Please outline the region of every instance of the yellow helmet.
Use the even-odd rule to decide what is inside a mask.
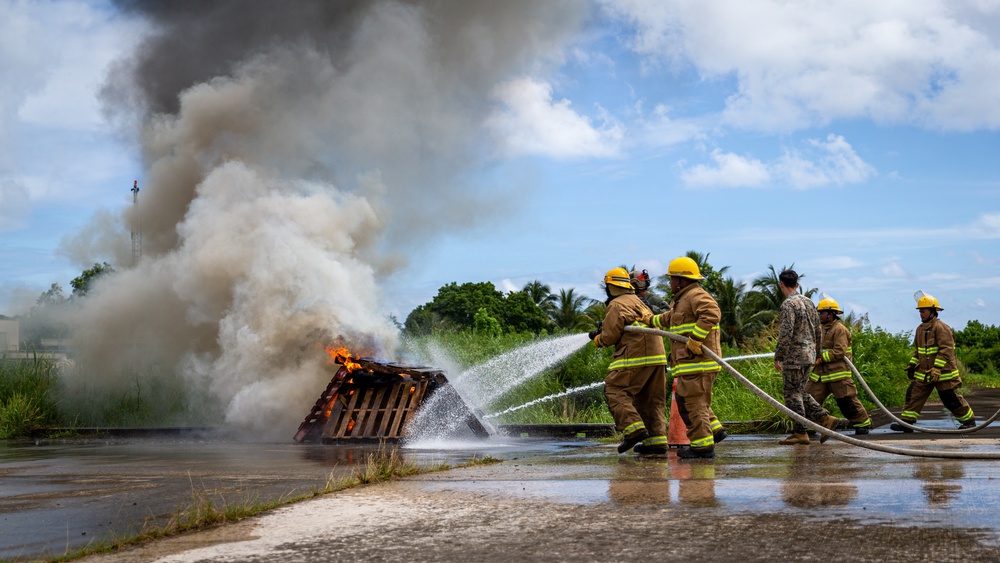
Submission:
[[[922,291],[918,291],[913,295],[917,302],[917,309],[928,308],[933,308],[938,311],[943,310],[935,297]]]
[[[821,300],[820,301],[817,307],[817,311],[822,311],[827,310],[835,312],[837,314],[843,314],[843,310],[840,310],[839,305],[836,301],[828,297]]]
[[[619,267],[611,269],[607,272],[604,278],[604,283],[608,285],[618,286],[623,288],[632,289],[629,273],[623,267]]]
[[[669,263],[668,268],[668,276],[677,276],[689,279],[696,280],[704,279],[701,275],[697,264],[694,260],[685,256],[676,258]]]

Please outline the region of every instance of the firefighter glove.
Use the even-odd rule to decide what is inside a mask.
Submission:
[[[655,315],[651,312],[644,312],[640,320],[641,323],[648,326],[652,326],[652,320]]]
[[[685,345],[686,348],[695,355],[702,355],[702,342],[701,342],[689,337]]]
[[[936,367],[932,367],[928,374],[928,378],[929,382],[933,383],[937,383],[940,379],[941,375],[941,370]]]
[[[822,357],[818,357],[815,362],[814,365],[814,366],[818,367],[819,366],[823,363]]]

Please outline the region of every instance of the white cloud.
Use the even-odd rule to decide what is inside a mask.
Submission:
[[[998,258],[986,257],[976,251],[971,251],[971,254],[975,262],[980,265],[994,265],[998,263]]]
[[[5,180],[0,176],[0,232],[15,230],[23,226],[26,221],[26,216],[30,207],[27,190],[22,186],[12,180]]]
[[[574,111],[569,100],[563,99],[554,102],[551,85],[525,77],[506,82],[497,87],[494,95],[503,107],[498,109],[487,119],[486,124],[499,138],[509,153],[515,155],[536,154],[559,158],[598,157],[613,157],[618,155],[624,135],[624,126],[603,110],[598,109],[600,125],[595,125],[590,118]]]
[[[723,152],[716,148],[710,156],[715,162],[715,166],[697,165],[685,170],[682,177],[688,186],[739,187],[758,187],[768,181],[798,189],[805,189],[830,185],[854,184],[864,182],[875,174],[875,169],[864,161],[842,136],[831,134],[825,140],[809,139],[802,150],[786,150],[784,155],[772,163],[765,163],[756,159]]]
[[[835,119],[871,118],[886,123],[901,123],[948,130],[1000,129],[1000,72],[1000,4],[993,2],[912,1],[906,0],[819,2],[799,2],[723,0],[713,2],[604,0],[605,12],[633,27],[635,33],[627,40],[631,48],[653,65],[663,61],[678,69],[691,65],[706,79],[734,78],[737,85],[722,114],[734,126],[764,130],[790,130],[829,123]]]
[[[725,152],[715,148],[710,155],[715,164],[711,166],[702,164],[696,165],[683,171],[681,176],[686,186],[697,187],[703,186],[714,187],[758,187],[771,180],[771,175],[766,166],[759,160]]]
[[[913,277],[905,270],[898,260],[890,260],[884,263],[880,269],[881,274],[885,277],[899,279],[908,279]]]
[[[802,269],[813,270],[844,270],[856,268],[864,265],[864,263],[852,257],[846,256],[831,256],[822,258],[807,260],[801,263]]]
[[[987,302],[981,298],[975,298],[972,303],[972,307],[979,309],[984,309],[988,308]]]
[[[520,291],[521,287],[516,284],[509,278],[503,278],[499,283],[500,286],[499,289],[502,293],[516,292]]]

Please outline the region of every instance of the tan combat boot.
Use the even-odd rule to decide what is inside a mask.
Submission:
[[[839,419],[830,415],[827,415],[826,418],[819,422],[821,425],[831,430],[836,429],[839,423]],[[826,435],[821,435],[820,440],[821,444],[826,442],[830,438]]]
[[[809,445],[810,441],[808,435],[804,432],[800,433],[795,433],[788,437],[779,441],[779,444],[784,445]]]

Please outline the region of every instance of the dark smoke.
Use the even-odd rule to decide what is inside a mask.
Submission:
[[[282,437],[290,435],[329,377],[316,343],[342,336],[350,345],[365,342],[391,354],[395,333],[382,314],[378,284],[443,231],[464,229],[508,208],[506,194],[474,181],[490,151],[482,126],[495,86],[514,77],[541,74],[558,61],[585,14],[580,2],[469,2],[197,1],[120,2],[121,10],[148,20],[151,31],[137,52],[116,64],[103,91],[108,114],[119,124],[133,123],[145,165],[140,218],[124,214],[124,229],[141,218],[144,260],[128,270],[128,256],[117,255],[120,272],[94,291],[77,321],[82,361],[120,385],[123,344],[173,368],[187,387],[218,403],[231,423]],[[103,239],[91,226],[87,240]]]

